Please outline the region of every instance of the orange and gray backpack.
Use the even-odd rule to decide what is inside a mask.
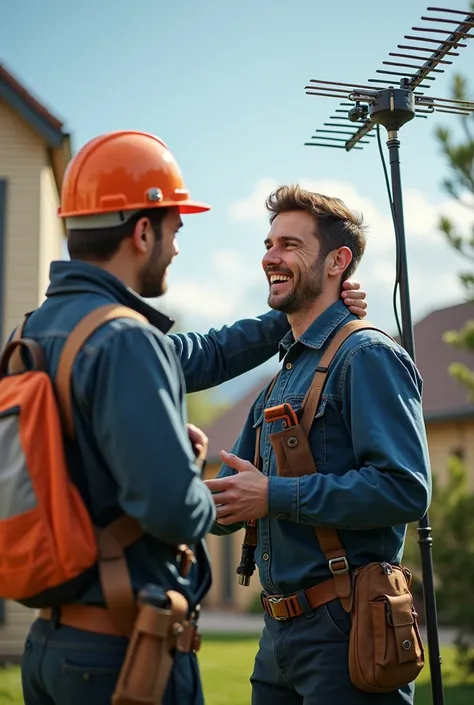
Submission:
[[[71,398],[71,374],[74,361],[83,344],[96,329],[112,319],[127,317],[147,322],[145,317],[132,309],[114,304],[99,307],[84,317],[70,334],[63,348],[54,382],[47,372],[45,353],[38,342],[23,336],[24,322],[7,344],[0,359],[0,598],[16,601],[33,608],[55,607],[61,594],[60,604],[73,600],[88,573],[98,564],[104,597],[122,631],[129,632],[134,600],[130,578],[124,556],[124,549],[142,535],[142,529],[136,521],[124,515],[102,529],[95,526],[77,488],[71,481],[66,461],[64,437],[75,437]],[[22,349],[30,354],[32,369],[26,369],[21,354]]]

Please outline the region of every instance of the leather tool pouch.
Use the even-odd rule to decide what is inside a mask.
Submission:
[[[415,680],[424,666],[424,649],[417,622],[417,616],[410,591],[411,575],[406,568],[385,563],[371,563],[354,572],[354,591],[349,652],[350,677],[354,685],[365,692],[391,692]]]
[[[179,592],[167,591],[165,599],[160,601],[167,607],[156,606],[161,602],[149,600],[141,602],[138,614],[112,700],[112,705],[161,705],[172,667],[179,637],[183,631],[188,609],[187,601]]]
[[[290,427],[281,431],[270,435],[269,439],[272,445],[275,456],[277,468],[277,475],[285,477],[298,477],[309,474],[314,473],[316,468],[307,437],[304,432],[300,424]]]

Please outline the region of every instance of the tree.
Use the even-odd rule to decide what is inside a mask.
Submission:
[[[470,264],[469,269],[461,272],[459,276],[468,300],[474,300],[474,273],[473,269],[474,257],[474,112],[460,119],[464,139],[456,141],[449,127],[439,127],[435,132],[449,170],[449,176],[444,182],[444,190],[466,208],[466,221],[472,221],[470,236],[464,237],[447,217],[442,217],[438,226],[452,247],[462,255]],[[445,340],[458,348],[474,351],[474,321],[470,321],[459,331],[448,331],[445,336]],[[453,363],[449,371],[463,384],[467,387],[470,396],[474,401],[474,372],[464,365]],[[452,97],[458,100],[469,100],[472,96],[472,89],[466,77],[456,74],[453,79],[451,90]],[[474,13],[474,1],[471,0],[470,8]]]
[[[453,457],[449,462],[447,482],[442,486],[434,479],[433,498],[430,510],[430,517],[435,538],[433,545],[433,557],[436,576],[437,599],[440,617],[458,629],[456,644],[459,663],[469,672],[474,672],[474,604],[472,600],[472,587],[474,583],[474,494],[468,487],[469,470],[460,458]],[[459,275],[467,300],[474,300],[474,114],[460,118],[463,137],[456,141],[450,128],[440,127],[435,132],[449,170],[449,176],[444,182],[445,191],[465,207],[467,222],[472,222],[470,236],[464,237],[447,217],[440,218],[439,228],[453,248],[469,263],[468,268]],[[460,331],[448,331],[443,338],[456,348],[474,352],[474,321],[468,321]],[[470,398],[474,401],[474,372],[465,365],[453,362],[448,370],[465,387]],[[451,89],[452,97],[459,100],[469,100],[470,87],[466,77],[455,74]],[[410,529],[408,545],[408,559],[413,561],[417,573],[419,573],[419,556],[415,556],[413,534]],[[474,12],[474,0],[470,6]]]

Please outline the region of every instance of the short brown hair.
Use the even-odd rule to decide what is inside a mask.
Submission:
[[[169,209],[165,208],[154,208],[140,211],[123,224],[111,228],[95,229],[72,229],[67,231],[67,242],[68,252],[71,260],[88,260],[102,262],[107,262],[116,254],[123,240],[132,236],[134,228],[139,219],[143,217],[149,218],[154,229],[157,241],[161,239],[161,224]]]
[[[318,226],[315,235],[319,239],[321,247],[321,256],[324,257],[333,250],[346,246],[352,251],[352,259],[344,274],[344,279],[350,278],[360,261],[365,250],[366,242],[365,228],[362,215],[352,211],[338,198],[330,197],[303,189],[297,184],[289,186],[281,186],[269,195],[265,204],[270,215],[269,219],[271,224],[280,213],[292,211],[305,211],[313,216]]]

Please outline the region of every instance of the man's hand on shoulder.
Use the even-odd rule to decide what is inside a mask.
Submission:
[[[360,318],[364,318],[367,313],[366,308],[367,310],[366,292],[360,289],[360,283],[354,280],[348,280],[343,282],[343,290],[341,294],[341,298],[345,304],[352,313]]]
[[[237,471],[234,475],[204,481],[212,493],[216,509],[217,522],[224,525],[265,517],[268,511],[268,478],[251,463],[225,451],[221,451],[221,458],[227,466]]]

